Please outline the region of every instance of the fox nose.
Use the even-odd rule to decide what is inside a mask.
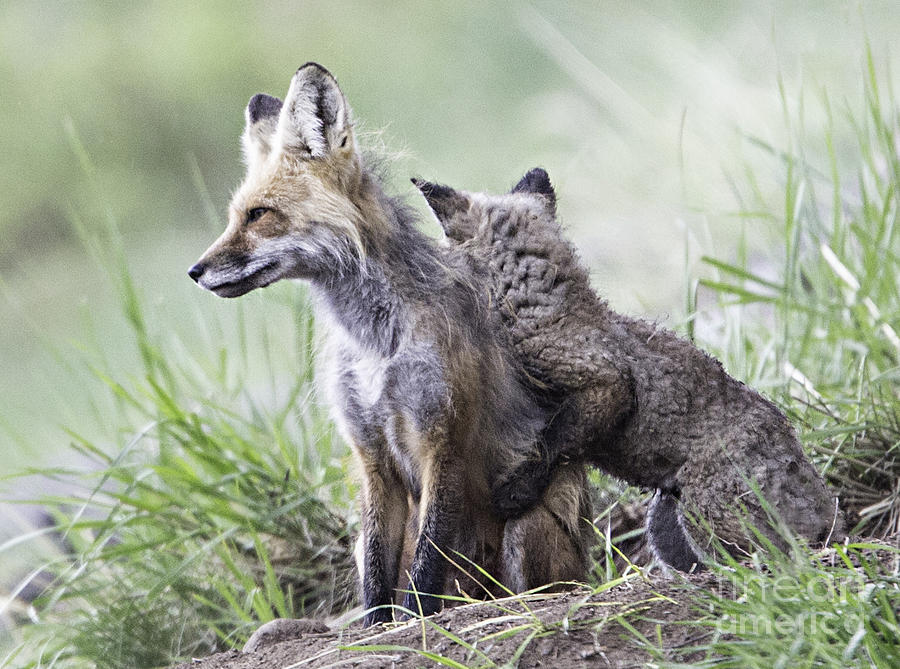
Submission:
[[[197,263],[191,267],[188,271],[189,277],[196,282],[204,274],[205,270],[205,265],[201,263]]]

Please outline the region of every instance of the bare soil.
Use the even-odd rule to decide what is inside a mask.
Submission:
[[[702,617],[685,590],[685,580],[698,587],[715,587],[713,576],[702,575],[643,578],[639,576],[595,594],[584,588],[560,594],[533,595],[524,602],[509,600],[464,605],[448,609],[428,619],[362,629],[359,623],[325,632],[307,632],[296,638],[268,645],[253,652],[230,651],[179,665],[176,669],[282,669],[296,667],[355,666],[397,668],[431,666],[437,663],[426,655],[431,651],[465,666],[512,663],[524,668],[549,667],[556,669],[589,666],[638,667],[652,660],[687,661],[700,659],[701,653],[693,650],[710,633],[680,623]],[[438,628],[449,631],[459,642],[441,633]]]
[[[564,593],[531,595],[453,607],[427,619],[363,628],[360,622],[327,624],[320,620],[290,621],[294,633],[284,640],[261,639],[253,652],[229,651],[181,664],[170,669],[281,669],[313,667],[349,667],[398,668],[435,666],[474,667],[494,665],[526,668],[549,667],[560,669],[589,666],[630,667],[709,660],[706,648],[717,630],[711,612],[698,609],[696,589],[714,590],[726,597],[736,596],[731,581],[711,572],[689,575],[675,573],[667,576],[652,568],[630,572],[630,578],[612,581],[609,587],[593,591],[583,587]],[[900,534],[882,538],[858,539],[871,546],[862,552],[875,557],[887,573],[895,573]],[[814,559],[830,566],[840,562],[835,550],[820,552]],[[645,552],[639,541],[630,547],[638,554]],[[689,621],[704,621],[710,624],[685,625]],[[429,653],[440,655],[440,664]]]

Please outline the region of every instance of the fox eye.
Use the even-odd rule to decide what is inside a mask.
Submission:
[[[246,219],[246,223],[252,223],[256,221],[265,213],[270,210],[267,208],[261,207],[251,209],[247,212]]]

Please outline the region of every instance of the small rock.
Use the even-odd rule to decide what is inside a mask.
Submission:
[[[308,634],[316,634],[329,632],[329,628],[324,622],[310,619],[276,619],[262,625],[253,633],[241,650],[245,653],[255,652],[267,646],[284,641],[298,639]]]

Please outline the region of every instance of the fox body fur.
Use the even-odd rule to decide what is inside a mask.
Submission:
[[[663,560],[682,570],[697,560],[695,543],[685,536],[681,512],[687,510],[730,547],[746,549],[753,540],[735,510],[744,507],[749,520],[777,544],[784,544],[749,481],[755,482],[760,493],[790,529],[814,543],[842,537],[843,527],[835,500],[804,453],[788,420],[771,402],[727,374],[718,361],[675,334],[652,323],[616,314],[591,288],[588,274],[572,244],[564,238],[555,214],[556,196],[545,171],[535,168],[507,195],[474,194],[415,180],[450,239],[490,269],[496,304],[511,334],[519,358],[557,408],[544,461],[513,464],[494,489],[496,505],[511,515],[529,507],[539,496],[556,461],[585,460],[630,483],[660,490],[648,516],[651,544]],[[710,535],[691,526],[691,536],[700,543]]]
[[[317,325],[323,340],[317,376],[340,430],[352,448],[361,476],[362,531],[358,553],[367,623],[389,620],[399,572],[407,570],[416,593],[405,596],[405,607],[428,614],[440,608],[438,596],[445,592],[450,567],[441,552],[457,561],[454,550],[499,575],[508,586],[519,590],[585,575],[588,545],[581,518],[591,514],[581,465],[561,467],[539,505],[517,520],[507,522],[491,508],[490,489],[496,473],[537,457],[545,415],[526,388],[506,332],[486,300],[487,275],[465,254],[438,246],[417,229],[412,211],[386,195],[356,146],[348,103],[330,72],[312,62],[297,70],[284,101],[260,93],[247,106],[243,145],[248,174],[230,202],[228,227],[188,273],[203,287],[223,297],[235,297],[285,278],[307,280],[314,296]],[[407,519],[414,516],[414,549],[411,565],[400,565]]]

